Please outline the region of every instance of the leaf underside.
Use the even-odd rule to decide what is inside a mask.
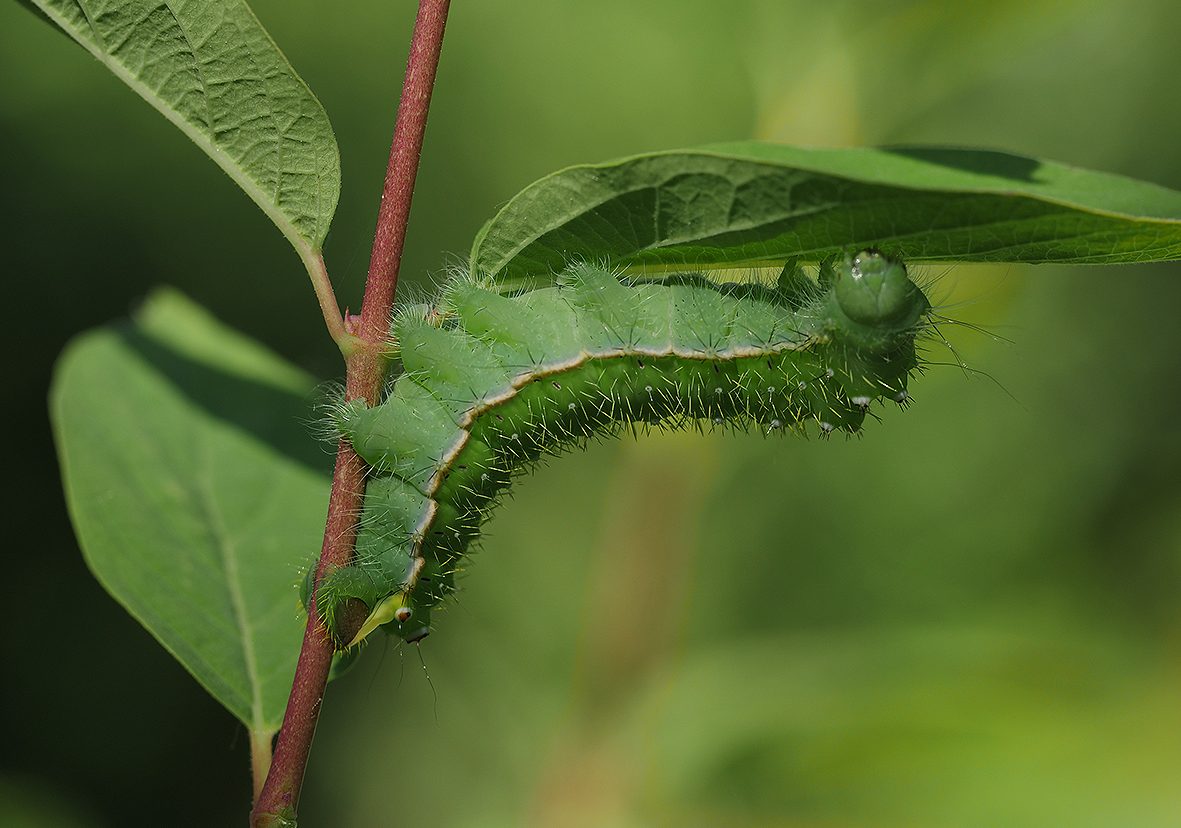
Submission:
[[[322,106],[286,59],[247,4],[239,0],[106,0],[25,0],[27,4],[49,19],[152,105],[206,152],[264,211],[302,255],[321,248],[335,210],[340,188],[339,154],[334,135]]]
[[[611,262],[634,272],[772,266],[790,259],[814,261],[855,248],[875,246],[911,261],[1122,263],[1181,259],[1181,192],[1118,176],[994,151],[928,148],[805,149],[754,142],[741,142],[689,150],[645,154],[599,164],[573,166],[536,181],[508,202],[479,232],[470,255],[472,271],[494,277],[504,290],[544,286],[573,258]]]
[[[132,322],[95,329],[73,341],[58,364],[50,402],[70,514],[87,562],[102,585],[227,708],[254,732],[269,733],[278,729],[291,683],[304,619],[295,585],[300,579],[299,563],[313,561],[318,548],[328,487],[327,456],[309,440],[304,424],[311,378],[253,342],[226,329],[177,293],[156,292]]]

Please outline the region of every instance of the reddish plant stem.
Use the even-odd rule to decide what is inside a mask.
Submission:
[[[412,197],[449,4],[449,0],[420,0],[383,191],[362,308],[360,338],[369,343],[382,344],[386,341]]]
[[[346,357],[346,399],[364,398],[370,405],[377,403],[383,381],[388,331],[425,127],[450,0],[420,0],[393,138],[359,324],[353,332],[358,338],[360,346]],[[273,828],[294,825],[295,812],[335,647],[318,614],[313,597],[291,692],[269,772],[250,817],[253,828]],[[366,464],[343,439],[339,444],[320,559],[316,571],[317,583],[330,568],[347,565],[352,558],[364,493]]]

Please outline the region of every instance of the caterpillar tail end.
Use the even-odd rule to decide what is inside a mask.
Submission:
[[[407,599],[406,593],[398,593],[387,597],[378,603],[346,646],[346,648],[352,648],[363,642],[365,638],[379,627],[395,619],[397,615],[405,606]]]
[[[414,611],[411,605],[411,598],[408,592],[404,591],[389,596],[378,603],[346,646],[346,650],[361,644],[367,636],[379,628],[392,622],[396,624],[398,635],[409,643],[418,643],[430,633],[429,619],[414,624]]]

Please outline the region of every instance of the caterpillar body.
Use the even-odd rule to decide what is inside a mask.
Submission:
[[[454,589],[454,574],[489,511],[517,473],[541,457],[598,435],[641,424],[672,428],[707,425],[780,430],[858,431],[872,402],[881,398],[906,403],[908,377],[918,366],[916,338],[929,328],[930,304],[900,263],[871,250],[822,267],[818,283],[789,264],[775,285],[719,284],[694,274],[629,285],[607,269],[589,264],[574,265],[552,286],[509,297],[484,289],[468,278],[451,283],[436,302],[417,313],[400,315],[392,327],[403,370],[380,405],[342,404],[334,413],[335,426],[374,470],[368,482],[353,564],[328,572],[316,588],[317,608],[340,647],[355,645],[380,626],[412,643],[431,630],[430,612]],[[358,631],[344,629],[342,606],[361,601],[369,615]]]

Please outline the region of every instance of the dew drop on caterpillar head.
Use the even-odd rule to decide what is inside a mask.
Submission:
[[[835,272],[834,293],[838,307],[851,320],[866,326],[905,329],[913,327],[930,308],[930,304],[917,285],[909,278],[905,265],[899,260],[887,257],[875,250],[865,250],[846,260]]]

